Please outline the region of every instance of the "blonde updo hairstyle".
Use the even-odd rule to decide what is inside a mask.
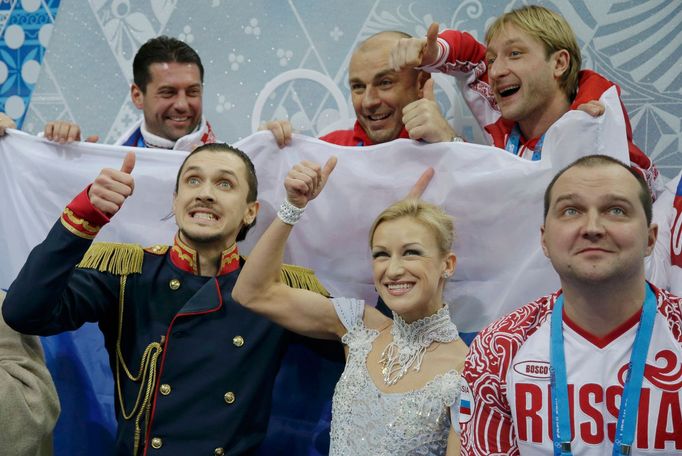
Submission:
[[[435,235],[436,240],[440,253],[444,256],[448,254],[451,250],[455,235],[453,219],[439,206],[417,199],[404,199],[393,204],[381,212],[372,225],[369,234],[369,244],[371,249],[373,245],[373,238],[376,230],[381,223],[407,217],[412,218],[426,227]]]

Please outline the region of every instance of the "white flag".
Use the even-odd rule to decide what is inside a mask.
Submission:
[[[404,196],[428,166],[435,168],[435,176],[422,198],[440,205],[455,218],[457,269],[446,290],[446,300],[451,306],[453,318],[462,332],[477,332],[494,319],[539,296],[554,291],[559,285],[558,278],[540,249],[540,226],[542,222],[542,201],[545,187],[557,171],[581,156],[599,152],[629,162],[623,115],[613,87],[601,97],[607,112],[596,119],[580,111],[569,111],[546,133],[541,161],[531,163],[498,148],[461,143],[424,144],[405,139],[370,147],[341,147],[296,134],[291,145],[279,150],[269,132],[259,132],[235,144],[253,159],[258,175],[261,206],[257,224],[240,248],[244,255],[271,222],[284,196],[283,179],[292,165],[303,159],[324,163],[333,154],[340,160],[321,196],[311,202],[287,244],[287,262],[310,267],[335,296],[361,297],[371,303],[376,302],[367,235],[373,219],[388,205]],[[175,228],[174,220],[161,221],[171,210],[172,195],[178,167],[186,153],[81,143],[61,145],[14,131],[0,139],[0,246],[0,287],[7,289],[33,246],[42,241],[66,204],[106,167],[119,169],[126,151],[135,150],[138,159],[134,171],[135,193],[96,239],[146,244],[171,243]]]

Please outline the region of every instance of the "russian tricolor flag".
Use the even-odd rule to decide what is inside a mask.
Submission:
[[[468,420],[471,416],[471,405],[470,401],[466,399],[462,399],[460,402],[460,406],[459,410],[460,416],[460,421],[468,421]]]

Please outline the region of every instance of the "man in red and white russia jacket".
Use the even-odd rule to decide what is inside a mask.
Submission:
[[[682,339],[682,300],[645,281],[644,258],[652,252],[656,241],[657,227],[652,221],[651,195],[641,175],[630,167],[610,157],[593,155],[580,159],[559,173],[550,184],[545,194],[545,217],[541,232],[542,248],[560,278],[561,290],[523,306],[488,326],[474,339],[466,360],[463,375],[467,383],[460,408],[460,423],[462,427],[462,455],[530,455],[575,454],[584,456],[678,454],[682,452]]]
[[[410,35],[396,31],[384,31],[371,36],[361,43],[353,53],[349,67],[349,84],[356,120],[353,129],[334,131],[319,138],[324,141],[343,146],[368,146],[387,142],[400,138],[410,138],[430,143],[462,140],[442,115],[434,96],[433,82],[428,73],[411,68],[395,71],[389,65],[389,53],[401,38],[410,38]],[[292,127],[288,120],[273,120],[262,125],[261,130],[271,130],[280,148],[291,142]]]
[[[620,94],[618,86],[593,71],[581,69],[581,54],[574,32],[562,16],[541,6],[526,6],[509,12],[496,19],[486,32],[486,47],[467,33],[454,30],[446,30],[438,36],[438,24],[432,24],[425,38],[401,39],[391,53],[391,66],[396,69],[417,67],[430,72],[442,72],[455,77],[465,100],[482,128],[490,135],[491,144],[524,158],[538,160],[541,155],[543,136],[550,126],[570,110],[580,109],[596,117],[604,112],[604,107],[597,101],[606,90],[615,86]],[[631,164],[642,173],[652,189],[658,173],[650,160],[632,141],[632,132],[627,112],[623,107]]]

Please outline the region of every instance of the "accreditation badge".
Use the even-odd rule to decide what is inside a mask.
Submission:
[[[682,178],[681,178],[677,188],[676,195],[673,204],[673,221],[671,225],[671,243],[670,247],[671,259],[671,264],[675,266],[682,267]]]

